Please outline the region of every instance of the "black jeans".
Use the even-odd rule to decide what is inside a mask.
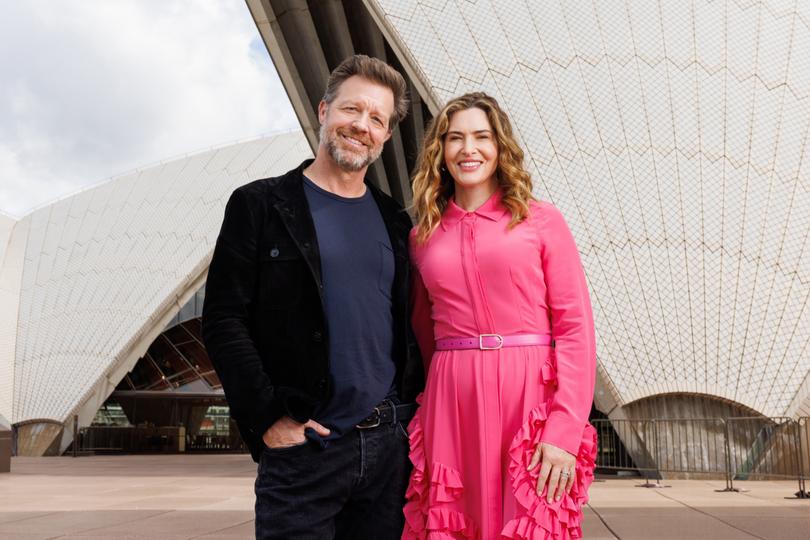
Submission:
[[[280,449],[265,449],[261,455],[255,487],[255,516],[256,538],[262,540],[318,539],[393,540],[400,538],[404,525],[403,507],[410,469],[407,434],[403,426],[397,423],[364,430],[355,429],[341,438],[330,442],[326,449],[309,440],[304,444]]]

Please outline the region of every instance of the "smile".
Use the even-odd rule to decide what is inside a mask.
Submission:
[[[476,170],[478,168],[484,163],[480,161],[463,161],[458,163],[459,168],[463,171],[467,172]]]
[[[362,148],[366,146],[366,144],[357,139],[350,137],[346,135],[341,135],[341,136],[346,142],[352,146],[359,148]]]

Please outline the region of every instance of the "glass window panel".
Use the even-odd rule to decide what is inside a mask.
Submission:
[[[213,369],[213,365],[204,349],[198,342],[194,341],[183,344],[178,344],[177,347],[191,365],[195,367],[199,371],[209,371]]]
[[[186,362],[184,357],[170,344],[165,336],[160,336],[154,343],[154,351],[153,358],[163,372],[169,379],[173,379],[179,376],[186,377],[189,371],[193,371],[190,365]]]
[[[163,333],[163,336],[171,340],[175,344],[188,342],[192,339],[191,335],[183,329],[183,324],[172,327]]]
[[[203,342],[202,336],[201,325],[201,318],[196,318],[183,323],[183,327],[196,339],[201,343]]]
[[[161,384],[163,380],[163,375],[148,357],[142,357],[136,364],[129,376],[136,390],[152,389],[156,386],[165,387],[165,384]]]

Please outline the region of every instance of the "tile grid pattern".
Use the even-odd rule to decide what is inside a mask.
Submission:
[[[14,370],[13,423],[39,419],[65,420],[99,382],[118,367],[119,355],[146,333],[205,269],[210,259],[227,199],[233,189],[254,179],[277,175],[292,168],[312,154],[301,132],[268,137],[205,152],[129,174],[40,209],[23,218],[29,226],[20,293],[18,333]]]
[[[414,60],[439,104],[465,91],[485,90],[507,108],[521,140],[535,184],[535,194],[560,206],[577,238],[593,295],[601,367],[623,402],[668,392],[699,392],[730,399],[771,416],[810,411],[807,379],[810,365],[810,169],[807,147],[810,124],[810,3],[795,0],[659,2],[624,0],[606,2],[502,0],[375,0],[370,2]]]
[[[14,380],[14,352],[16,345],[16,333],[17,321],[16,310],[19,298],[19,284],[21,272],[21,261],[19,245],[21,238],[25,233],[18,228],[19,233],[12,244],[12,238],[16,225],[15,219],[0,213],[0,419],[4,418],[8,421],[11,417]]]

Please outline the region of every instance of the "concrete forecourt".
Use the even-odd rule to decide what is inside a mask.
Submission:
[[[83,539],[117,538],[130,540],[163,539],[167,540],[196,539],[247,540],[253,538],[253,480],[256,466],[247,455],[136,456],[13,458],[11,473],[0,476],[0,538],[7,540]],[[641,488],[639,478],[611,478],[593,483],[590,503],[585,509],[584,538],[591,540],[691,539],[695,540],[754,539],[781,540],[804,539],[810,527],[810,506],[806,500],[787,499],[795,489],[795,483],[784,481],[741,482],[739,486],[751,491],[736,493],[715,492],[724,486],[723,480],[667,480],[662,488]]]

